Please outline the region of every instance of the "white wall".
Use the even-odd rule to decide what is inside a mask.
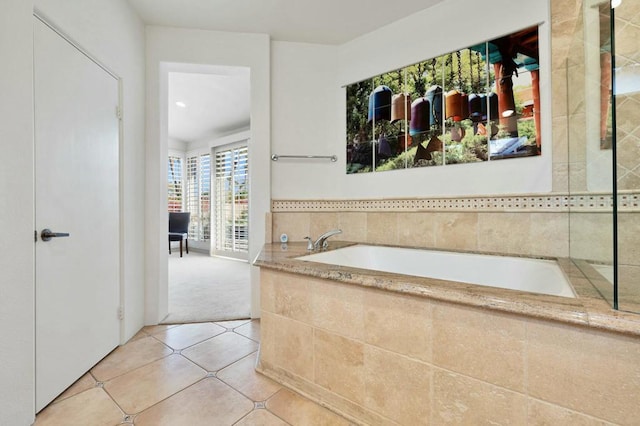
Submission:
[[[542,193],[551,191],[552,181],[550,91],[550,27],[548,1],[512,0],[487,0],[476,6],[464,0],[448,0],[336,48],[305,44],[273,43],[272,113],[273,139],[273,152],[277,154],[337,154],[338,162],[299,160],[274,163],[272,175],[272,198],[277,199],[294,199],[412,197],[485,194]],[[345,115],[345,92],[342,86],[506,34],[542,22],[540,29],[541,96],[542,108],[542,156],[481,163],[351,175],[345,173],[346,128]]]
[[[190,143],[186,141],[182,141],[174,138],[168,138],[168,149],[172,149],[183,153],[187,151]]]
[[[269,39],[268,35],[230,33],[149,26],[146,30],[147,97],[146,194],[146,297],[145,320],[147,324],[155,324],[167,315],[168,301],[166,233],[167,226],[166,197],[167,113],[167,88],[168,72],[178,70],[186,64],[205,66],[209,65],[248,66],[251,71],[251,142],[249,146],[249,155],[251,163],[250,186],[250,224],[251,234],[249,252],[250,260],[256,256],[264,243],[265,227],[265,214],[270,210],[269,163],[270,131],[270,94]],[[259,316],[259,285],[257,268],[252,268],[251,274],[252,288],[252,315]]]
[[[4,101],[0,103],[0,140],[5,161],[0,169],[0,197],[2,201],[0,212],[0,235],[4,236],[0,249],[0,268],[2,275],[0,282],[0,334],[3,340],[0,352],[0,424],[12,424],[27,425],[32,423],[34,416],[34,346],[35,342],[34,291],[34,252],[33,233],[34,229],[33,166],[34,151],[33,146],[32,37],[32,19],[33,3],[27,0],[5,0],[0,15],[0,55],[3,65],[0,69],[0,90]]]
[[[0,265],[3,275],[0,285],[0,334],[5,342],[0,351],[0,424],[27,425],[33,423],[35,394],[34,375],[34,248],[33,244],[34,218],[34,201],[33,98],[32,83],[33,61],[33,16],[34,6],[53,23],[123,78],[124,110],[124,137],[122,155],[123,204],[124,212],[122,223],[127,237],[123,246],[122,276],[124,284],[125,309],[124,336],[129,337],[142,326],[143,290],[143,254],[142,250],[144,214],[143,98],[144,44],[142,25],[125,0],[37,0],[3,0],[0,18],[0,56],[4,65],[0,68],[0,91],[6,101],[0,105],[0,138],[3,142],[3,151],[7,159],[0,169],[0,195],[3,201],[0,225],[3,241],[0,251]]]

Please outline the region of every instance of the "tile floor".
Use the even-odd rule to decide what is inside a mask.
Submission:
[[[117,348],[37,415],[35,426],[68,425],[112,426],[119,425],[185,426],[264,425],[349,425],[347,421],[322,407],[284,388],[254,371],[260,337],[260,324],[258,320],[231,321],[145,327],[125,345]]]

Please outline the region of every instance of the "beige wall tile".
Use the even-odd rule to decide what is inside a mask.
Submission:
[[[584,87],[585,83],[584,78],[585,72],[583,63],[576,65],[569,65],[567,76],[568,74],[567,87],[567,99],[569,115],[572,121],[574,114],[583,114],[585,111],[585,92]]]
[[[622,17],[628,21],[633,25],[640,26],[640,3],[631,1],[633,2],[624,2],[619,5],[619,11],[616,7],[616,16],[618,19]]]
[[[618,286],[619,290],[619,309],[634,312],[640,312],[640,266],[619,265]]]
[[[585,213],[571,212],[570,225],[570,256],[577,259],[593,260],[605,262],[611,262],[613,258],[613,235],[611,213]]]
[[[403,246],[418,247],[434,247],[435,243],[435,230],[433,217],[434,213],[426,212],[413,212],[409,213],[397,213],[398,244]]]
[[[523,254],[557,257],[569,257],[569,217],[568,213],[560,213],[550,212],[548,213],[530,213],[530,225],[528,239],[528,251]]]
[[[363,212],[339,212],[339,228],[343,231],[339,239],[351,242],[367,242],[367,213]]]
[[[531,215],[528,213],[478,213],[478,249],[482,251],[517,254],[524,254],[530,252],[529,241],[530,230],[532,226],[531,221]]]
[[[638,174],[640,170],[629,171],[621,172],[622,167],[618,167],[618,178],[617,182],[619,190],[635,190],[640,188],[640,175]]]
[[[422,299],[386,292],[370,290],[366,292],[364,299],[365,309],[364,313],[365,341],[372,345],[402,354],[427,362],[431,361],[432,334],[431,305],[427,299]]]
[[[560,1],[555,0],[550,2],[551,16],[552,22],[559,22],[578,19],[579,14],[580,10],[580,2],[569,2],[560,0]]]
[[[359,342],[315,329],[314,334],[314,365],[315,383],[345,398],[358,404],[362,404],[364,397],[364,345]]]
[[[567,57],[573,42],[572,36],[567,34],[563,35],[556,35],[554,34],[551,41],[552,49],[553,55],[552,53],[551,63],[552,71],[556,72],[555,71],[564,69],[566,76]],[[556,114],[554,111],[554,117]],[[567,109],[565,108],[563,111]]]
[[[631,24],[626,25],[621,19],[616,19],[616,24],[615,51],[616,55],[623,57],[629,58],[635,61],[640,61],[640,53],[638,50],[638,41],[640,38],[640,26]],[[632,15],[626,15],[619,14],[620,18],[632,19]]]
[[[312,325],[354,339],[363,340],[364,328],[363,297],[365,290],[357,286],[352,286],[325,280],[313,279],[310,283],[311,293]]]
[[[638,237],[640,234],[640,213],[635,212],[633,213],[619,213],[618,218],[618,253],[620,263],[627,265],[640,265],[640,246]]]
[[[554,116],[552,123],[552,159],[553,163],[565,163],[569,161],[568,140],[568,120],[566,116],[562,115],[563,116]]]
[[[528,388],[530,396],[555,403],[568,408],[615,423],[634,424],[640,416],[640,343],[637,338],[609,334],[557,324],[531,320],[528,324],[527,356],[528,362]]]
[[[286,389],[283,389],[267,401],[266,405],[268,410],[287,422],[292,425],[310,425],[343,426],[350,426],[350,422],[325,408]]]
[[[305,322],[310,322],[311,318],[311,299],[309,282],[311,278],[305,276],[280,272],[275,272],[271,271],[269,275],[268,280],[263,287],[266,294],[260,297],[265,301],[265,310],[290,318],[299,320]]]
[[[271,212],[267,212],[266,214],[265,212],[265,242],[269,242],[274,241],[273,238],[273,215]]]
[[[626,134],[622,131],[618,131],[617,136],[616,155],[617,163],[626,168],[631,170],[637,167],[640,163],[640,126],[633,134]],[[640,109],[640,104],[636,104],[635,107]]]
[[[266,268],[260,268],[260,307],[261,311],[265,312],[275,313],[275,293],[274,281],[278,280],[281,273],[270,270]]]
[[[430,365],[367,345],[365,345],[365,407],[404,425],[429,425],[430,411],[431,378],[432,374]]]
[[[468,213],[450,212],[448,213],[437,213],[433,216],[435,223],[435,246],[439,248],[450,249],[477,250],[477,237],[478,217],[478,213]]]
[[[552,188],[554,192],[567,192],[569,183],[568,181],[569,167],[569,163],[553,163],[553,169]]]
[[[310,226],[311,214],[306,212],[279,212],[277,213],[273,213],[272,237],[274,242],[279,242],[281,234],[286,233],[288,236],[289,241],[304,241],[304,236],[310,236]]]
[[[519,425],[526,424],[527,401],[524,395],[517,393],[476,380],[453,373],[434,368],[433,386],[434,398],[433,402],[432,425],[442,425],[446,424],[457,425],[478,425],[482,424]]]
[[[305,324],[263,311],[261,319],[261,329],[263,341],[260,347],[260,360],[265,366],[280,368],[308,380],[313,380],[313,328]]]
[[[586,164],[583,162],[570,162],[568,172],[569,170],[569,191],[574,192],[587,191],[587,183]]]
[[[335,212],[314,212],[310,214],[310,236],[314,241],[321,235],[329,230],[340,229],[339,215]],[[332,239],[341,240],[342,238],[342,233],[331,237]]]
[[[475,309],[442,303],[433,304],[433,364],[448,369],[500,386],[517,391],[525,391],[525,322],[517,317],[485,310]]]
[[[379,244],[385,244],[394,245],[398,244],[398,226],[397,213],[393,212],[387,212],[383,213],[377,212],[367,213],[367,235],[366,240],[368,243]]]
[[[572,114],[569,119],[568,139],[569,145],[569,162],[574,163],[581,163],[586,161],[587,153],[586,155],[587,148],[586,143],[587,139],[586,134],[586,129],[587,125],[586,114],[582,113],[578,114]]]
[[[563,118],[566,120],[568,114],[567,87],[567,71],[565,66],[553,70],[551,75],[552,79],[551,81],[552,89],[552,115],[554,118]],[[556,38],[554,38],[554,44],[561,42]]]
[[[534,426],[551,426],[564,425],[587,426],[611,426],[614,424],[597,419],[551,404],[533,399],[529,399],[528,408],[528,415],[527,424]]]

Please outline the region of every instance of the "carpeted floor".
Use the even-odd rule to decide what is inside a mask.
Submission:
[[[177,249],[169,257],[168,267],[169,287],[169,314],[162,322],[162,324],[217,321],[250,318],[250,294],[249,263],[214,257],[205,254],[192,251],[181,258]]]

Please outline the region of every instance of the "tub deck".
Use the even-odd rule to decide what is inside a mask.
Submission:
[[[585,261],[578,267],[570,258],[559,258],[555,260],[572,287],[576,297],[572,298],[512,289],[498,288],[442,279],[407,275],[403,274],[301,260],[300,257],[309,255],[304,242],[283,244],[278,243],[266,244],[252,264],[259,267],[337,281],[344,283],[460,304],[583,326],[636,336],[640,336],[640,315],[614,310],[585,276],[583,270],[588,270],[589,266]],[[356,243],[336,241],[330,241],[329,251],[356,245]],[[594,268],[593,276],[600,276]]]

